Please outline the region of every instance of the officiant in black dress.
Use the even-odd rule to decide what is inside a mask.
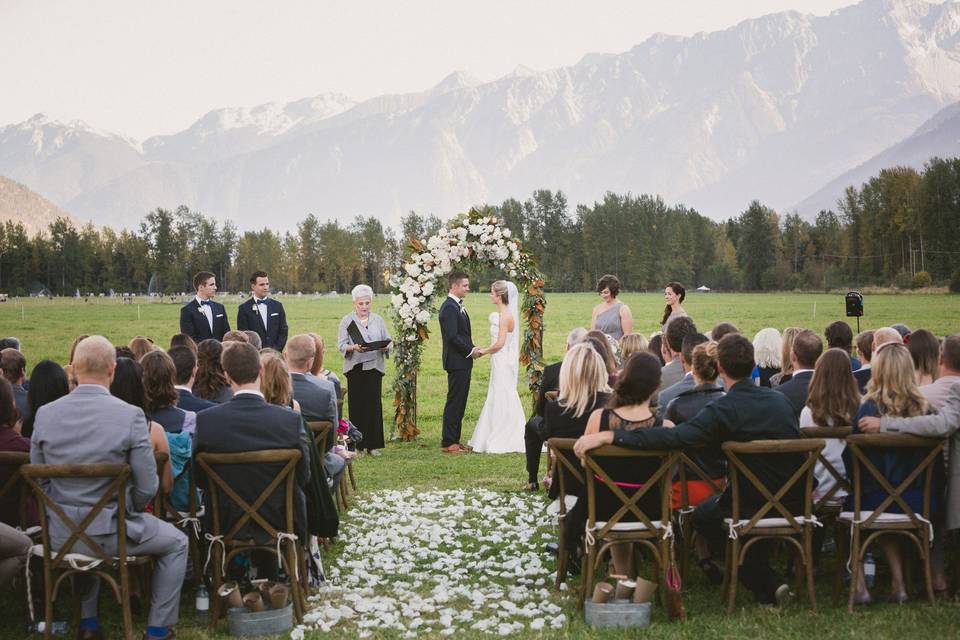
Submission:
[[[376,456],[384,446],[382,403],[382,379],[385,373],[385,359],[388,354],[391,339],[382,316],[371,312],[374,291],[367,285],[358,285],[352,291],[354,311],[340,319],[338,335],[338,347],[344,358],[344,371],[348,385],[348,396],[349,420],[362,432],[363,437],[358,447]],[[385,340],[386,344],[376,344]]]

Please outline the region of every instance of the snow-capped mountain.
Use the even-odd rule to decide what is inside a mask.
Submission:
[[[790,206],[833,179],[907,137],[941,108],[960,100],[960,1],[934,3],[923,0],[867,0],[824,17],[788,11],[749,20],[722,31],[681,37],[658,34],[623,54],[589,54],[573,66],[539,72],[523,68],[487,84],[456,72],[428,91],[378,97],[355,104],[339,95],[287,104],[213,111],[183,133],[146,140],[141,154],[132,144],[90,181],[77,180],[77,188],[53,190],[59,181],[38,168],[29,139],[6,142],[7,128],[0,130],[0,171],[26,183],[75,214],[108,224],[132,224],[153,207],[186,204],[208,214],[235,219],[241,227],[290,227],[310,212],[326,218],[373,214],[392,224],[409,209],[447,216],[476,204],[526,196],[535,188],[564,189],[571,202],[590,202],[608,191],[657,193],[717,218],[735,215],[755,197],[774,207]]]
[[[811,217],[821,210],[826,209],[836,210],[838,200],[842,198],[847,187],[852,186],[859,188],[872,177],[877,176],[882,169],[898,166],[907,166],[922,171],[926,163],[933,157],[947,158],[960,156],[960,103],[955,103],[940,111],[907,138],[833,180],[814,194],[795,206],[798,212],[807,217]]]

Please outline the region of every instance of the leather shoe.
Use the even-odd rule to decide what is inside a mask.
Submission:
[[[97,629],[83,629],[79,630],[78,636],[77,636],[79,640],[102,640],[103,636],[101,627]]]
[[[442,447],[440,452],[447,453],[453,453],[457,454],[462,453],[467,453],[467,449],[457,443],[456,443],[446,447]]]
[[[559,544],[550,542],[552,543],[546,543],[545,548],[544,547],[545,552],[554,556],[559,556]]]

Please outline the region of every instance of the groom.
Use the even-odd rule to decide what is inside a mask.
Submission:
[[[459,443],[462,426],[462,421],[469,391],[473,360],[481,355],[472,342],[470,320],[463,306],[463,300],[469,291],[470,283],[466,274],[459,271],[452,271],[448,277],[449,294],[447,298],[441,306],[439,316],[443,346],[443,367],[447,371],[448,383],[447,397],[443,415],[443,425],[441,451],[447,453],[465,453],[470,451]]]

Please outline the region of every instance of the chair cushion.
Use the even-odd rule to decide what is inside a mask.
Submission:
[[[911,520],[909,516],[905,514],[884,512],[880,514],[874,523],[879,524],[888,524],[895,523],[910,524]],[[842,511],[837,519],[851,524],[854,520],[854,512],[850,511]],[[870,518],[874,511],[860,510],[860,521],[863,522]]]
[[[778,517],[762,518],[755,524],[753,528],[792,528],[793,526],[786,518]],[[744,527],[751,521],[748,519],[740,519],[736,525],[738,527]],[[803,516],[795,516],[796,523],[803,525],[807,520]],[[728,526],[733,522],[731,518],[724,518],[724,524]]]
[[[95,568],[103,562],[102,559],[84,554],[75,552],[71,552],[64,555],[64,560],[74,568],[80,570],[86,570]],[[44,546],[40,544],[31,545],[30,552],[31,555],[42,558],[44,554]],[[147,560],[149,556],[127,556],[126,561],[128,563],[138,562]],[[59,553],[58,551],[52,551],[50,555],[52,560],[57,560]],[[120,557],[111,557],[112,562],[120,562]]]
[[[632,531],[643,531],[647,530],[647,526],[642,522],[631,521],[627,522],[619,522],[613,525],[611,531],[625,532]],[[666,527],[661,521],[656,520],[651,522],[655,529],[662,529]],[[595,530],[599,530],[605,527],[607,523],[606,521],[597,521],[595,524]]]

